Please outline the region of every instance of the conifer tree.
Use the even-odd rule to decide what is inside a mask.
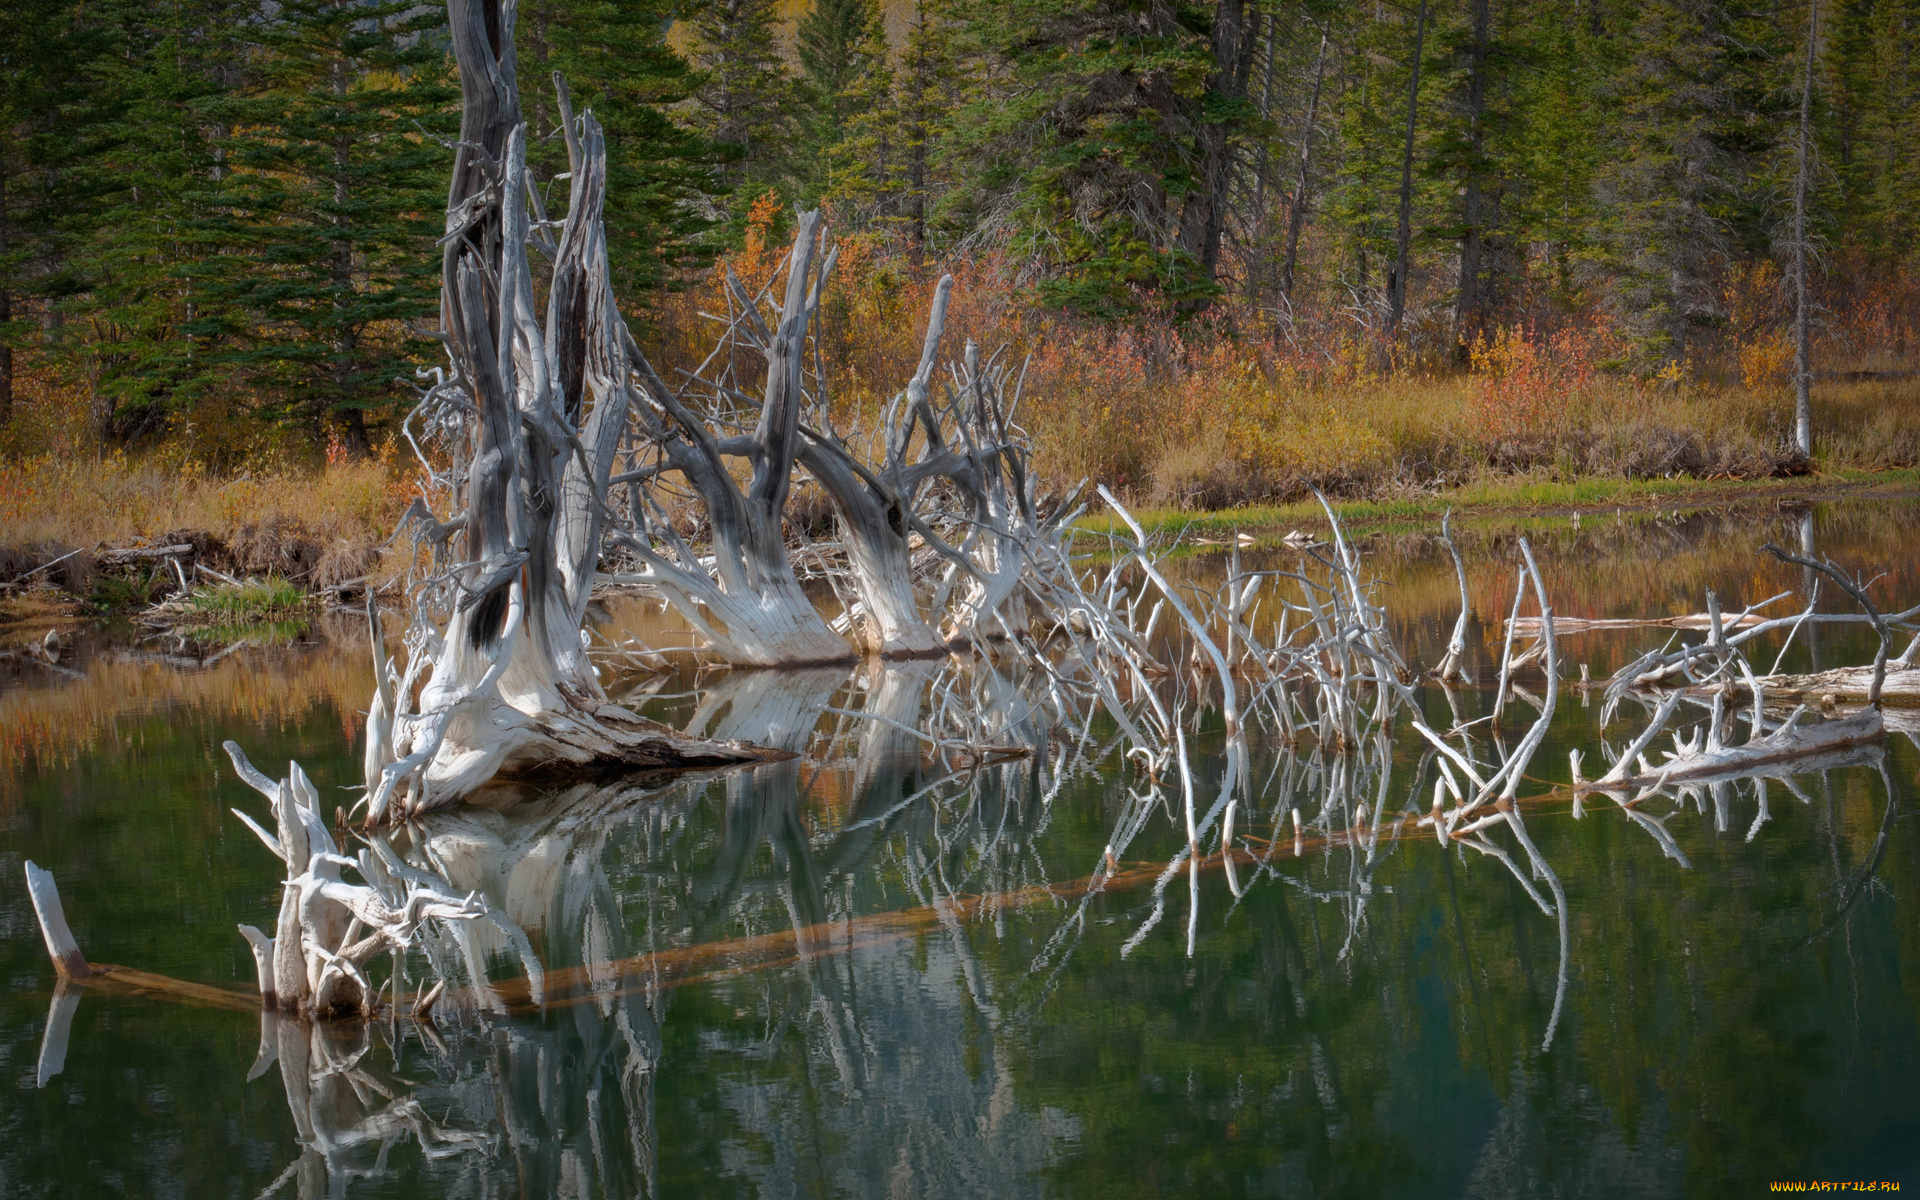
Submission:
[[[688,125],[716,144],[721,192],[732,193],[727,220],[729,237],[743,237],[745,216],[752,203],[770,189],[788,198],[798,194],[809,170],[800,117],[807,107],[800,88],[779,50],[776,26],[777,8],[774,0],[715,0],[696,9],[686,22],[688,57],[698,73],[693,97],[683,109]]]
[[[1334,119],[1339,150],[1325,215],[1338,249],[1337,281],[1366,298],[1383,297],[1386,277],[1394,256],[1396,198],[1410,71],[1404,49],[1397,55],[1390,53],[1410,38],[1399,24],[1357,21],[1352,14],[1335,35],[1347,46]]]
[[[856,105],[869,94],[864,86],[876,71],[885,67],[887,47],[880,11],[874,0],[816,0],[796,28],[796,57],[816,92],[816,100],[822,119],[819,137],[826,146],[837,142],[848,117],[856,110]]]
[[[1565,307],[1576,304],[1595,240],[1594,180],[1602,159],[1614,66],[1606,59],[1614,40],[1597,31],[1586,15],[1555,4],[1538,4],[1523,11],[1517,35],[1529,69],[1514,71],[1509,132],[1511,137],[1506,205],[1513,241],[1545,249],[1544,269],[1530,281]]]
[[[1770,15],[1719,0],[1648,0],[1621,31],[1623,66],[1608,89],[1619,105],[1596,188],[1602,218],[1597,224],[1598,260],[1608,271],[1610,305],[1636,343],[1636,357],[1648,368],[1687,359],[1695,338],[1719,322],[1723,308],[1715,277],[1721,263],[1767,255],[1780,215],[1777,184],[1760,173],[1781,142],[1791,92],[1786,71],[1794,60],[1792,32]]]
[[[914,0],[906,15],[905,37],[893,67],[880,60],[856,88],[845,132],[831,153],[832,175],[826,198],[845,204],[856,222],[897,230],[917,263],[928,247],[930,212],[945,190],[941,162],[949,120],[961,94],[953,28],[943,0]]]
[[[97,202],[83,172],[90,154],[98,149],[98,106],[88,90],[86,65],[106,49],[101,34],[70,7],[47,0],[23,0],[10,20],[0,23],[0,92],[0,428],[10,419],[15,399],[16,349],[38,342],[36,326],[48,317],[47,307],[75,287],[70,256],[91,229],[90,210]]]
[[[220,358],[246,372],[256,388],[273,399],[273,416],[291,417],[318,433],[331,424],[356,454],[368,451],[367,427],[398,399],[393,381],[406,357],[403,321],[429,319],[436,310],[438,264],[430,249],[443,224],[445,149],[429,135],[449,133],[453,97],[443,56],[425,35],[445,17],[404,0],[282,0],[273,19],[258,26],[255,74],[247,89],[219,109],[235,131],[222,144],[228,155],[221,216],[205,221],[234,248],[201,271],[233,345]]]
[[[530,0],[520,7],[521,93],[529,124],[529,169],[545,187],[568,169],[564,139],[559,133],[560,105],[553,78],[556,71],[566,83],[575,113],[592,110],[607,140],[606,233],[616,295],[637,300],[668,285],[675,269],[700,261],[709,253],[703,237],[713,222],[703,214],[705,197],[717,189],[715,149],[703,136],[673,119],[672,112],[692,95],[697,78],[691,65],[668,45],[666,32],[674,6],[665,0]]]
[[[104,46],[83,70],[96,109],[89,125],[94,148],[78,171],[92,211],[90,236],[68,259],[77,287],[61,306],[81,332],[62,346],[63,358],[89,382],[97,431],[128,439],[163,432],[171,416],[228,385],[230,371],[220,363],[230,329],[198,269],[227,249],[206,219],[221,207],[218,193],[229,172],[218,108],[239,81],[243,29],[261,18],[252,0],[196,0],[191,4],[156,6],[133,0],[108,0],[90,15]]]
[[[1047,269],[1042,291],[1053,303],[1095,314],[1123,313],[1149,294],[1178,305],[1198,305],[1215,290],[1206,236],[1194,236],[1212,224],[1187,221],[1221,183],[1208,167],[1234,155],[1245,106],[1232,93],[1242,79],[1237,35],[1226,62],[1214,53],[1215,13],[1197,6],[1145,5],[1119,0],[956,0],[953,11],[975,87],[954,115],[946,156],[955,185],[942,204],[944,221],[962,226],[961,236],[1005,234],[1015,252],[1035,259]],[[1231,75],[1224,88],[1215,77],[1224,67]]]

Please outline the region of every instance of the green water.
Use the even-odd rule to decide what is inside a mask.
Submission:
[[[252,1014],[88,991],[77,1000],[59,1072],[39,1084],[54,980],[24,892],[24,859],[53,870],[88,958],[242,989],[253,975],[236,923],[268,924],[278,899],[275,863],[226,809],[260,810],[217,749],[230,736],[263,765],[298,757],[329,798],[356,777],[352,683],[364,653],[345,626],[323,645],[241,651],[197,673],[84,645],[78,680],[20,671],[0,699],[0,962],[0,1196],[277,1196],[926,1195],[1735,1196],[1765,1192],[1771,1180],[1920,1181],[1920,750],[1902,733],[1849,764],[1764,785],[1748,781],[1661,803],[1685,867],[1611,804],[1548,798],[1526,808],[1527,826],[1568,896],[1566,983],[1560,988],[1559,926],[1499,862],[1440,844],[1404,811],[1424,808],[1434,778],[1403,718],[1391,747],[1322,758],[1255,738],[1235,836],[1253,857],[1156,880],[1187,843],[1176,804],[1130,802],[1140,781],[1057,729],[1031,758],[956,776],[923,759],[916,742],[824,712],[911,694],[926,674],[723,675],[662,681],[650,712],[793,730],[849,728],[803,761],[677,783],[608,788],[432,818],[400,840],[514,916],[551,980],[543,1012],[508,989],[451,1005],[431,1033],[409,1023],[316,1031]],[[1796,514],[1743,514],[1650,525],[1610,520],[1532,531],[1559,611],[1594,616],[1698,611],[1707,585],[1733,607],[1801,582],[1752,549],[1800,535]],[[1405,538],[1366,547],[1407,652],[1434,662],[1456,611],[1450,567],[1432,545]],[[1875,594],[1916,601],[1912,505],[1830,506],[1814,514],[1818,546],[1844,562],[1892,570]],[[1473,653],[1482,683],[1457,697],[1467,721],[1488,711],[1512,545],[1493,538],[1466,545],[1477,587]],[[1599,763],[1597,709],[1566,693],[1523,798],[1565,781],[1569,748]],[[1582,634],[1565,652],[1599,675],[1670,633]],[[1786,669],[1864,660],[1868,641],[1832,627],[1789,652]],[[1291,809],[1345,829],[1358,802],[1371,810],[1358,843],[1292,842]],[[1221,772],[1219,716],[1205,713],[1197,740],[1202,811]],[[495,936],[471,947],[488,977],[516,979],[511,945]],[[1130,820],[1119,879],[1093,895],[1082,886]],[[1434,723],[1455,718],[1432,686],[1421,697]],[[1502,723],[1509,743],[1533,716],[1522,703]],[[1640,710],[1629,703],[1608,737],[1630,734]]]

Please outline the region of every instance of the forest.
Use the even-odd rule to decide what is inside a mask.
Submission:
[[[953,332],[1024,356],[1034,401],[1023,414],[1049,475],[1093,478],[1145,503],[1202,508],[1302,498],[1313,485],[1346,495],[1398,495],[1498,478],[1716,478],[1908,467],[1920,458],[1909,347],[1920,304],[1912,271],[1920,6],[1905,0],[1326,3],[1321,0],[725,0],[531,0],[519,11],[529,173],[549,198],[568,173],[557,78],[606,131],[608,245],[615,289],[640,340],[668,371],[696,366],[723,270],[770,279],[800,208],[819,208],[842,257],[815,338],[838,409],[883,404],[877,382],[910,373],[937,277],[955,275]],[[240,475],[330,468],[329,509],[392,515],[396,426],[430,363],[458,88],[444,11],[399,0],[24,0],[0,40],[0,505],[27,534],[124,533],[114,515]],[[1793,425],[1797,385],[1813,395],[1814,427],[1804,442]]]

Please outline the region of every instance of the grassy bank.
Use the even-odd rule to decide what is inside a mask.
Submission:
[[[387,462],[338,463],[315,469],[282,469],[225,478],[204,470],[182,468],[161,454],[143,458],[48,455],[0,461],[0,626],[26,625],[47,618],[130,612],[173,597],[177,623],[217,628],[283,623],[305,612],[311,593],[380,574],[386,568],[377,550],[408,498],[410,482]],[[46,608],[49,587],[77,602]],[[166,547],[186,547],[170,556],[158,553]]]
[[[1451,511],[1456,521],[1495,520],[1503,523],[1534,518],[1561,521],[1580,515],[1683,511],[1743,504],[1770,506],[1783,502],[1811,502],[1848,497],[1920,495],[1920,468],[1906,467],[1876,471],[1855,469],[1813,473],[1796,477],[1741,480],[1587,478],[1564,481],[1533,478],[1483,479],[1457,488],[1378,499],[1331,499],[1343,524],[1355,528],[1430,524]],[[1238,531],[1258,537],[1279,536],[1293,529],[1326,528],[1326,517],[1317,499],[1206,511],[1148,505],[1131,511],[1148,530],[1170,533],[1185,529],[1203,537]],[[1082,518],[1079,527],[1100,532],[1125,529],[1115,517],[1102,513]]]

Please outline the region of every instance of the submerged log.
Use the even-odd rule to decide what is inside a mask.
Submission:
[[[1575,779],[1576,791],[1620,791],[1726,777],[1775,764],[1816,757],[1881,740],[1885,733],[1885,722],[1880,711],[1871,708],[1852,715],[1806,727],[1799,726],[1800,708],[1771,733],[1758,733],[1743,745],[1726,745],[1720,738],[1721,715],[1717,708],[1712,721],[1687,740],[1675,734],[1675,748],[1661,765],[1650,764],[1634,746],[1629,748],[1606,776],[1592,783]]]

